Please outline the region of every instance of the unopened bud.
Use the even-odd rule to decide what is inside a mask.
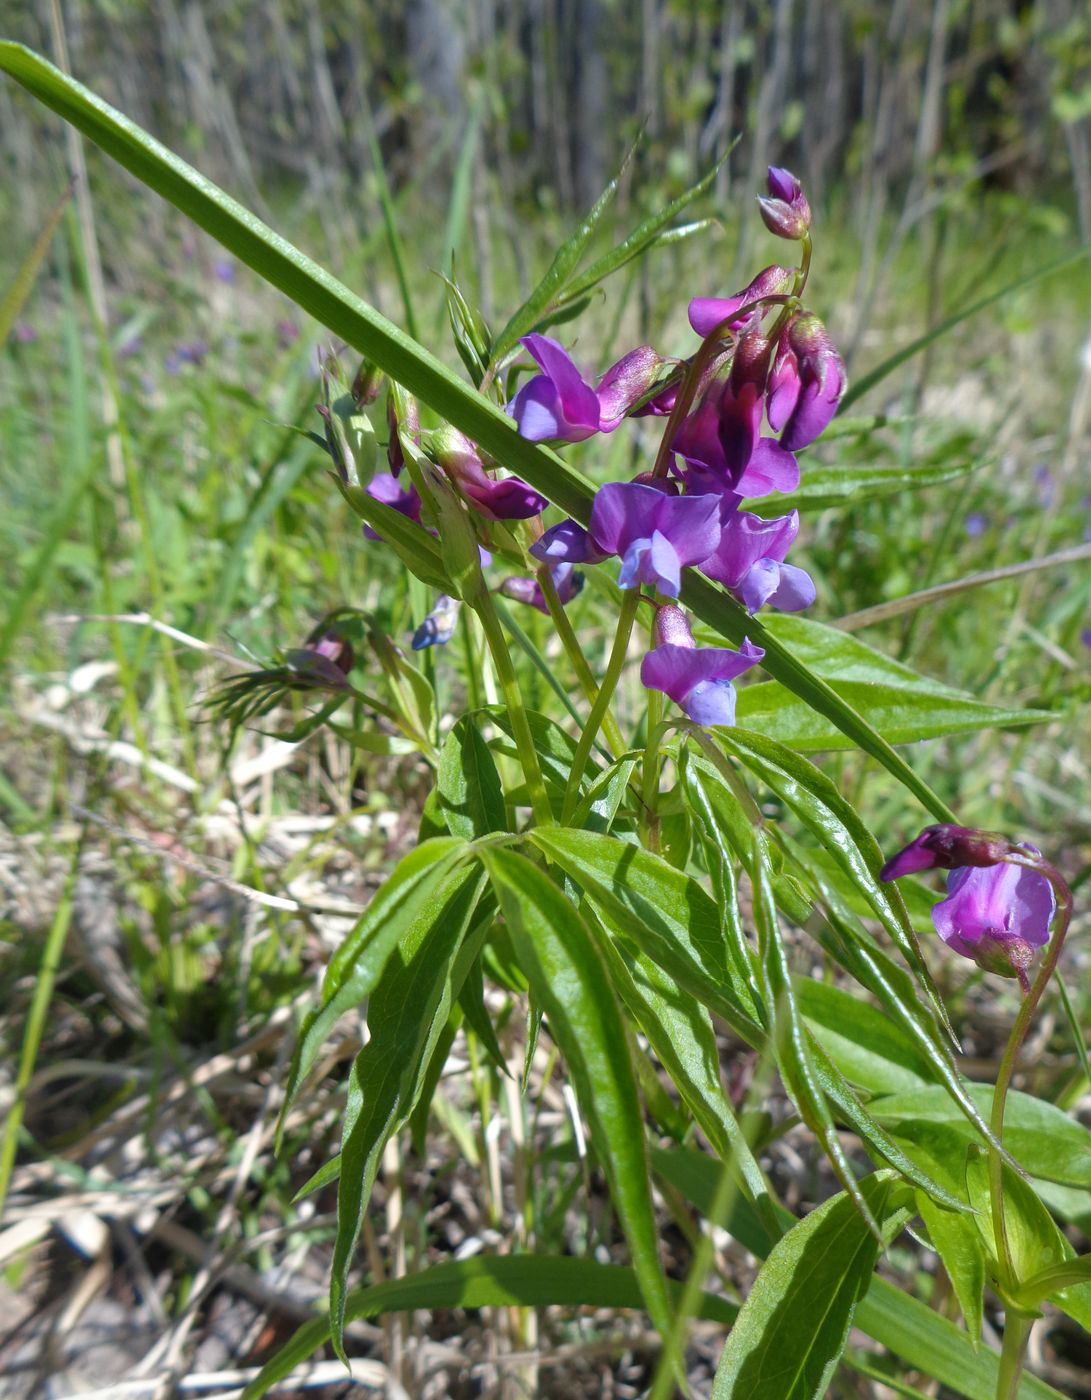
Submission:
[[[937,824],[924,829],[917,838],[885,864],[879,878],[887,883],[906,875],[932,869],[954,869],[962,867],[984,868],[1002,863],[1006,856],[1020,848],[1000,834],[949,824]]]
[[[780,199],[758,197],[759,212],[768,230],[775,235],[788,240],[799,241],[806,235],[809,225],[809,217],[805,217],[788,203]]]
[[[654,638],[656,646],[670,645],[693,649],[695,644],[691,628],[685,613],[681,608],[674,605],[663,605],[657,609],[654,627]]]

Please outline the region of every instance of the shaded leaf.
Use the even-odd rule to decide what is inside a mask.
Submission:
[[[437,792],[439,806],[451,834],[469,841],[489,833],[507,830],[507,817],[501,782],[491,753],[480,731],[478,715],[471,713],[462,715],[456,722],[443,744],[437,776]]]

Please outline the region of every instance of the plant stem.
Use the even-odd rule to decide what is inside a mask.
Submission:
[[[641,792],[646,842],[649,849],[658,854],[660,845],[657,805],[660,773],[659,751],[662,735],[662,721],[664,706],[662,693],[651,689],[647,696],[647,721],[646,742],[642,765],[642,787]]]
[[[594,707],[599,695],[599,689],[593,673],[558,594],[549,567],[542,564],[535,573],[550,615],[566,653],[576,673],[577,679],[589,704]],[[619,757],[625,750],[624,738],[611,710],[608,706],[603,715],[601,727],[609,747],[615,757]]]
[[[471,604],[481,621],[511,722],[513,735],[530,796],[530,801],[536,823],[540,825],[553,825],[555,819],[546,789],[517,678],[500,621],[488,589],[481,588]]]
[[[625,590],[619,612],[614,641],[604,677],[585,727],[579,739],[565,795],[562,821],[568,823],[578,802],[580,785],[588,758],[621,676],[640,599],[640,588]]]
[[[1000,1362],[997,1383],[996,1400],[1017,1400],[1022,1367],[1032,1323],[1031,1318],[1009,1309],[1005,1314],[1005,1321]]]
[[[1006,1099],[1018,1054],[1045,989],[1057,965],[1069,926],[1073,904],[1071,892],[1062,875],[1050,862],[1026,852],[1014,850],[1004,857],[1005,862],[1025,867],[1042,875],[1050,882],[1056,899],[1055,928],[1036,979],[1026,993],[1013,1025],[999,1068],[993,1098],[990,1127],[996,1146],[989,1145],[990,1202],[993,1231],[1002,1286],[1009,1292],[1017,1283],[1006,1227],[1003,1197],[1003,1163],[999,1148],[1003,1139],[1003,1124]]]

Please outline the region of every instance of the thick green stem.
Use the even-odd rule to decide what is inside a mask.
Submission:
[[[1005,1105],[1018,1054],[1045,989],[1053,974],[1060,956],[1071,918],[1073,904],[1071,891],[1060,873],[1051,863],[1029,853],[1013,850],[1004,858],[1005,862],[1025,867],[1042,875],[1050,882],[1056,899],[1055,926],[1038,974],[1032,986],[1027,990],[1011,1031],[999,1068],[993,1097],[990,1128],[996,1146],[989,1145],[990,1204],[1001,1286],[1010,1293],[1017,1284],[1007,1232],[1003,1198],[1003,1161],[998,1147],[1002,1144]]]
[[[578,803],[580,786],[588,758],[620,678],[628,652],[628,648],[640,598],[640,588],[632,588],[624,593],[619,613],[613,646],[601,687],[578,743],[565,795],[562,821],[567,825]]]
[[[528,789],[535,820],[539,825],[553,825],[555,819],[546,789],[517,678],[500,621],[488,589],[481,588],[471,604],[481,621],[511,722],[513,736]]]
[[[1017,1400],[1022,1367],[1033,1319],[1012,1310],[1006,1312],[999,1372],[997,1383],[996,1400]]]
[[[536,574],[549,613],[587,701],[593,708],[598,699],[600,689],[558,594],[549,567],[542,564]],[[615,757],[619,757],[625,750],[624,738],[611,710],[607,707],[603,715],[601,727],[609,747]]]

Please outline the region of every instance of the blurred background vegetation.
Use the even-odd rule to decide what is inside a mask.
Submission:
[[[423,602],[380,548],[364,544],[301,429],[316,427],[317,359],[329,336],[91,149],[0,360],[0,666],[0,1007],[6,1064],[15,1065],[48,931],[70,931],[30,1096],[9,1206],[21,1226],[93,1168],[120,1183],[105,1206],[123,1286],[141,1289],[140,1250],[159,1268],[147,1336],[118,1332],[129,1362],[195,1312],[205,1362],[262,1354],[325,1288],[329,1198],[304,1225],[291,1194],[335,1149],[347,1035],[277,1162],[268,1139],[288,1021],[383,870],[414,840],[428,774],[394,742],[375,754],[320,734],[297,746],[249,733],[231,749],[199,702],[225,673],[299,642],[327,610],[352,603],[404,644]],[[688,217],[708,225],[618,276],[561,335],[598,369],[642,339],[671,355],[691,352],[687,299],[729,293],[782,253],[753,212],[768,162],[802,176],[816,213],[811,305],[827,319],[855,378],[998,288],[1013,289],[932,342],[868,394],[802,465],[937,469],[930,488],[808,511],[794,558],[817,578],[822,622],[938,584],[1078,546],[1091,539],[1091,273],[1074,255],[1091,245],[1091,14],[1079,0],[871,0],[671,3],[667,0],[259,0],[59,0],[4,9],[0,29],[57,60],[62,33],[72,73],[239,198],[454,365],[439,273],[451,268],[490,321],[501,323],[544,270],[552,250],[635,144],[606,237],[617,238],[735,148]],[[909,758],[966,820],[1035,839],[1079,885],[1091,869],[1088,724],[1091,576],[1086,561],[994,584],[868,628],[865,639],[927,674],[986,699],[1052,711],[1052,724],[916,745]],[[372,1246],[411,1262],[435,1248],[438,1208],[449,1245],[519,1228],[500,1189],[512,1164],[484,1136],[491,1114],[514,1112],[486,1066],[441,1084],[434,1111],[453,1155],[475,1163],[483,1200],[388,1171]],[[0,288],[8,288],[84,156],[61,121],[0,82]],[[49,1223],[2,1286],[25,1326],[1,1357],[40,1351],[40,1316],[81,1318],[69,1246],[49,1240]],[[901,793],[854,754],[837,754],[825,763],[890,846],[920,822]],[[934,958],[982,1075],[1004,1018],[974,976]],[[565,1245],[591,1227],[571,1210],[580,1180],[544,1171],[533,1217],[539,1243]],[[571,454],[594,477],[639,470],[654,442],[649,423]],[[1070,1107],[1081,1095],[1070,1045],[1052,1055],[1043,1040],[1037,1089]],[[440,714],[459,712],[468,662],[459,639],[432,660]],[[600,592],[588,586],[572,613],[592,652],[607,639]],[[1085,1025],[1089,987],[1085,919],[1066,954]],[[221,1296],[249,1339],[215,1353],[208,1323]],[[70,1322],[60,1359],[82,1376],[89,1343]],[[531,705],[559,709],[541,677],[527,671]],[[496,1013],[513,1056],[522,1029],[509,1007]],[[296,904],[278,909],[241,895],[232,880]],[[545,1139],[566,1125],[542,1089]],[[519,617],[549,655],[545,620]],[[389,1212],[409,1179],[408,1219]],[[302,710],[268,720],[286,735]],[[239,1176],[240,1134],[256,1134]],[[274,1266],[293,1282],[269,1297]]]

